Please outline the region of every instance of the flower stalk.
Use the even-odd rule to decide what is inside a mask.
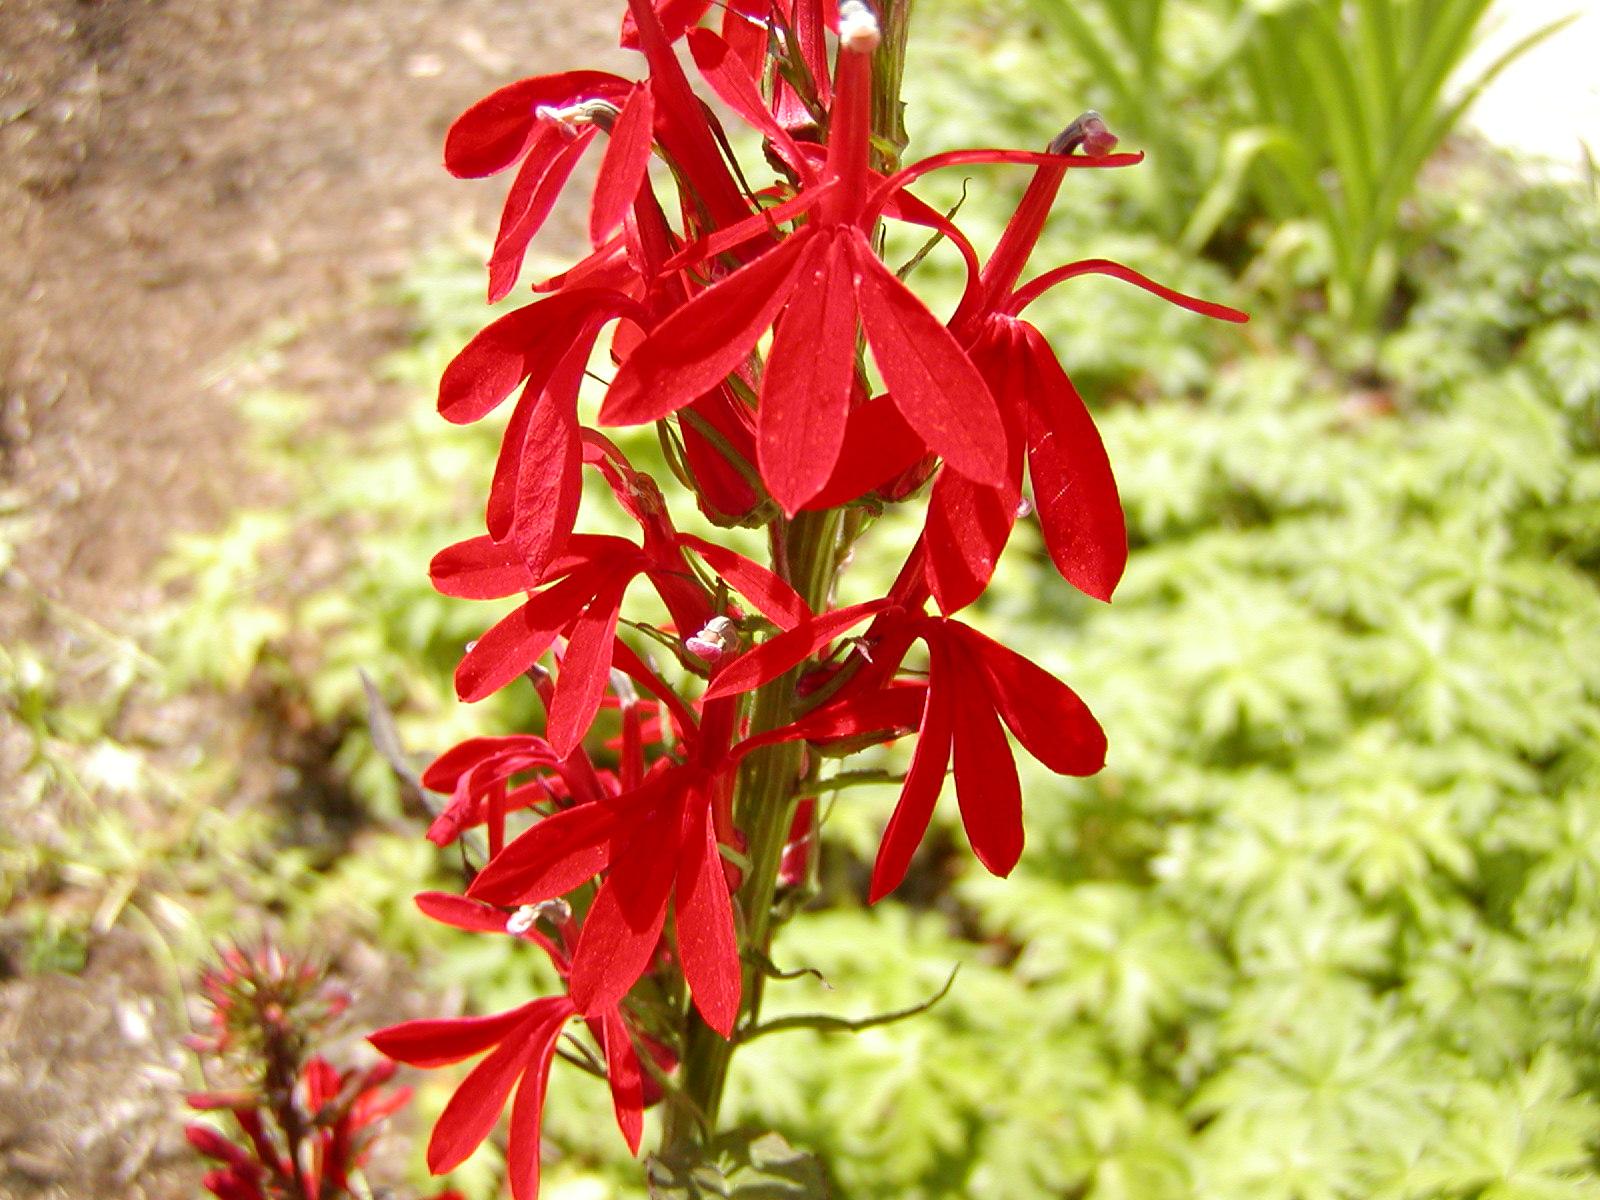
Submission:
[[[417,905],[436,921],[529,944],[548,957],[564,988],[499,1014],[406,1022],[370,1039],[396,1061],[430,1068],[481,1056],[445,1108],[428,1147],[433,1170],[450,1171],[487,1137],[510,1102],[509,1178],[515,1200],[536,1197],[544,1088],[557,1056],[604,1076],[626,1144],[639,1152],[645,1109],[666,1095],[657,1159],[669,1172],[692,1171],[711,1155],[733,1056],[743,1037],[803,1025],[760,1022],[781,893],[815,868],[821,749],[836,757],[915,733],[915,750],[872,874],[873,903],[904,879],[952,767],[962,823],[980,864],[1005,876],[1023,849],[1022,796],[1008,735],[1057,774],[1090,775],[1104,763],[1106,737],[1081,698],[1026,658],[951,616],[982,593],[1022,510],[1026,469],[1051,557],[1068,580],[1108,600],[1127,553],[1112,471],[1091,419],[1043,337],[1019,315],[1041,292],[1079,273],[1108,273],[1210,316],[1242,315],[1168,290],[1119,265],[1090,259],[1017,283],[1070,170],[1134,166],[1098,117],[1088,113],[1046,151],[961,150],[904,166],[903,79],[912,0],[629,1],[621,42],[644,56],[644,80],[578,70],[512,82],[467,110],[447,138],[446,165],[466,177],[517,168],[489,267],[491,299],[504,295],[587,146],[605,146],[590,207],[591,254],[474,337],[444,372],[439,411],[455,423],[480,420],[519,390],[490,485],[484,532],[440,551],[430,569],[437,590],[463,599],[523,599],[466,650],[455,679],[466,702],[534,680],[548,715],[541,731],[474,737],[439,756],[422,781],[445,800],[428,836],[443,847],[484,827],[491,856],[463,894],[422,893]],[[1031,164],[1035,181],[987,267],[960,229],[909,190],[920,174],[954,164]],[[837,578],[880,512],[928,491],[927,524],[886,595],[834,609]],[[883,221],[915,223],[950,243],[967,263],[967,287],[954,316],[943,322],[881,259]],[[767,564],[675,528],[672,498],[597,427],[653,426],[672,479],[715,525],[767,528]],[[760,134],[774,181],[764,188],[692,87],[673,44],[681,39],[709,91]],[[578,531],[585,474],[596,473],[638,529],[638,539]],[[634,583],[653,589],[670,620],[661,628],[623,616]],[[591,355],[608,352],[616,368],[594,415],[582,390]],[[668,165],[676,200],[663,203],[649,168],[654,157]],[[586,1026],[592,1049],[564,1051],[573,1021]],[[603,745],[595,722],[614,711],[621,737]],[[920,641],[928,667],[906,665]]]

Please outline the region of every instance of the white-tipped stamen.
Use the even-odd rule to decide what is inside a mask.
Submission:
[[[575,133],[582,127],[593,124],[599,125],[604,129],[608,129],[620,111],[617,106],[603,99],[589,99],[564,107],[540,105],[535,108],[535,116],[538,120],[554,122],[561,125],[568,133]]]
[[[507,933],[519,936],[532,928],[536,921],[539,914],[537,906],[531,905],[523,905],[507,918],[505,928]]]
[[[881,29],[876,15],[864,0],[842,0],[839,9],[839,36],[841,45],[856,53],[869,53],[876,49],[881,39]]]
[[[687,639],[684,644],[687,650],[709,663],[715,664],[738,646],[738,628],[732,620],[726,617],[719,616],[713,618],[696,634]]]

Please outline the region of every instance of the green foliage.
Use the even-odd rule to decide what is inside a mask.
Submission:
[[[1468,79],[1459,75],[1486,15],[1490,0],[1120,0],[1028,0],[1017,7],[1013,28],[1038,31],[1033,53],[1049,63],[1052,83],[1064,75],[1084,106],[1097,105],[1128,144],[1148,151],[1149,161],[1125,182],[1131,196],[1161,232],[1194,252],[1217,240],[1214,248],[1234,259],[1251,220],[1265,213],[1270,223],[1249,232],[1258,259],[1252,274],[1262,287],[1323,285],[1333,320],[1326,335],[1335,347],[1380,325],[1414,239],[1403,209],[1426,165],[1487,83],[1520,53],[1565,22],[1556,22],[1522,41]],[[1058,85],[1031,105],[1022,127],[1066,122]],[[1357,360],[1372,349],[1364,340],[1352,349]]]

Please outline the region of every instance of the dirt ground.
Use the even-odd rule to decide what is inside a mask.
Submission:
[[[39,618],[41,595],[116,631],[158,596],[149,572],[173,533],[215,527],[234,504],[271,498],[238,451],[226,360],[278,329],[294,328],[278,380],[322,401],[330,421],[379,420],[391,401],[372,364],[406,335],[404,315],[372,298],[424,248],[457,230],[491,223],[503,185],[456,183],[439,166],[443,133],[454,114],[486,90],[525,73],[613,62],[614,14],[609,7],[535,0],[0,0],[0,374],[0,512],[20,513],[26,531],[0,584],[0,644],[30,640],[48,655],[53,631]],[[166,1198],[195,1195],[198,1171],[181,1140],[171,1006],[157,1002],[162,983],[133,940],[114,933],[92,947],[81,975],[19,974],[0,959],[0,1197]],[[227,715],[187,713],[211,738]],[[0,796],[6,791],[7,758],[0,744]]]

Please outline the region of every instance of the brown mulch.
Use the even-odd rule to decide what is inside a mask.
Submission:
[[[613,65],[614,6],[511,0],[0,0],[0,350],[0,512],[21,515],[13,568],[0,578],[0,643],[66,659],[65,632],[49,619],[40,597],[115,631],[160,595],[149,574],[175,532],[216,528],[232,507],[273,497],[241,451],[228,358],[292,328],[274,379],[318,400],[327,419],[354,425],[380,419],[397,402],[372,367],[407,336],[406,316],[374,298],[427,247],[454,232],[491,224],[502,185],[452,182],[438,165],[443,132],[456,112],[493,86],[521,75],[576,65]],[[197,1166],[182,1146],[179,1072],[171,1044],[179,1022],[138,939],[117,930],[94,944],[80,974],[30,974],[0,957],[0,1196],[163,1199],[196,1194]],[[10,780],[24,739],[0,707],[0,779]],[[224,738],[228,713],[191,714],[195,740]]]

